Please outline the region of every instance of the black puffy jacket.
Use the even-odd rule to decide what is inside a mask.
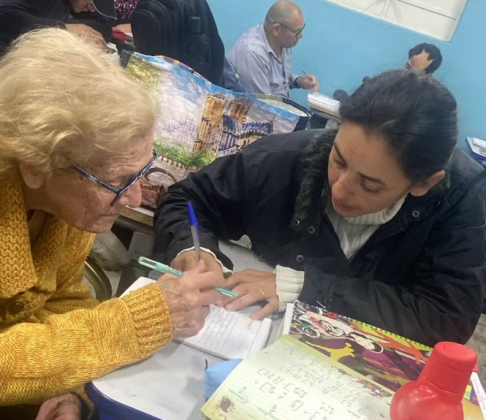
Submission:
[[[423,197],[408,196],[398,214],[389,222],[379,228],[349,263],[345,257],[333,228],[323,210],[322,193],[327,184],[327,162],[335,133],[324,131],[305,131],[290,134],[269,136],[254,143],[238,154],[218,159],[206,168],[170,188],[156,212],[156,258],[169,262],[182,250],[192,246],[186,208],[186,201],[193,201],[199,219],[202,246],[212,249],[224,263],[230,266],[230,261],[219,251],[217,239],[239,239],[244,233],[250,237],[254,251],[271,264],[277,264],[305,271],[305,283],[300,299],[314,304],[318,301],[333,311],[396,333],[431,346],[443,339],[465,343],[473,333],[481,312],[484,294],[485,266],[485,170],[456,147],[448,174],[444,181]]]

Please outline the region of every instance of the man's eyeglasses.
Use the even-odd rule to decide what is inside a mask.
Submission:
[[[274,22],[274,24],[278,24],[282,26],[291,32],[296,36],[300,35],[303,31],[304,30],[306,25],[304,23],[304,26],[302,28],[298,29],[293,29],[290,27],[280,22]]]
[[[125,187],[119,188],[114,187],[104,182],[98,178],[86,171],[75,165],[71,165],[71,169],[77,172],[90,181],[93,182],[115,194],[115,198],[110,205],[114,206],[124,193],[138,181],[145,176],[148,171],[151,167],[160,154],[153,149],[153,155],[151,159],[144,168],[129,181]]]

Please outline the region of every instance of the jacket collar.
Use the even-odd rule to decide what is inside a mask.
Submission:
[[[324,130],[315,135],[310,143],[303,162],[301,189],[297,197],[295,209],[291,222],[291,228],[298,233],[316,236],[319,232],[324,210],[322,198],[328,187],[328,179],[327,166],[333,142],[337,132],[333,130]]]

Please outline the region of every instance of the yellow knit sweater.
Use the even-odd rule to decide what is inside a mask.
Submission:
[[[169,312],[162,293],[157,285],[149,285],[121,299],[114,299],[100,304],[90,296],[88,289],[81,284],[83,265],[93,241],[93,235],[67,226],[64,222],[50,215],[46,217],[32,245],[29,236],[29,230],[21,185],[18,176],[12,175],[1,179],[0,186],[0,406],[23,404],[38,404],[54,396],[66,393],[121,366],[148,357],[172,339],[172,326]]]

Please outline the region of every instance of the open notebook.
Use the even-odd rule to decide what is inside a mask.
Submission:
[[[322,307],[318,307],[295,301],[295,304],[288,304],[285,319],[284,334],[288,334],[302,343],[355,372],[370,379],[393,392],[398,391],[405,383],[417,379],[428,360],[429,355],[432,349],[426,346],[384,330],[350,318],[330,312]],[[483,390],[474,372],[472,383],[468,386],[463,402],[464,420],[482,420],[486,419],[480,411],[486,408]]]
[[[236,312],[231,312],[224,309],[212,306],[210,314],[206,319],[205,325],[198,335],[184,340],[180,340],[180,342],[208,354],[225,359],[244,358],[250,354],[258,351],[265,347],[271,327],[271,320],[267,318],[261,321],[252,320],[246,315]],[[144,277],[141,277],[127,289],[124,295],[154,282],[155,281]]]
[[[206,420],[348,420],[388,420],[391,400],[395,391],[408,381],[416,379],[427,361],[430,348],[391,333],[349,318],[329,312],[324,309],[296,301],[294,305],[288,305],[284,328],[284,336],[271,346],[255,354],[251,355],[238,365],[202,408],[201,413]],[[477,404],[481,402],[481,395],[475,396],[475,391],[470,386],[463,400],[464,420],[484,420],[481,409]],[[483,393],[480,384],[475,388]],[[478,378],[473,375],[473,382]]]
[[[209,420],[351,420],[389,420],[389,410],[393,393],[371,380],[354,372],[290,336],[284,336],[271,346],[245,359],[229,376],[205,404],[201,411],[203,418]]]

